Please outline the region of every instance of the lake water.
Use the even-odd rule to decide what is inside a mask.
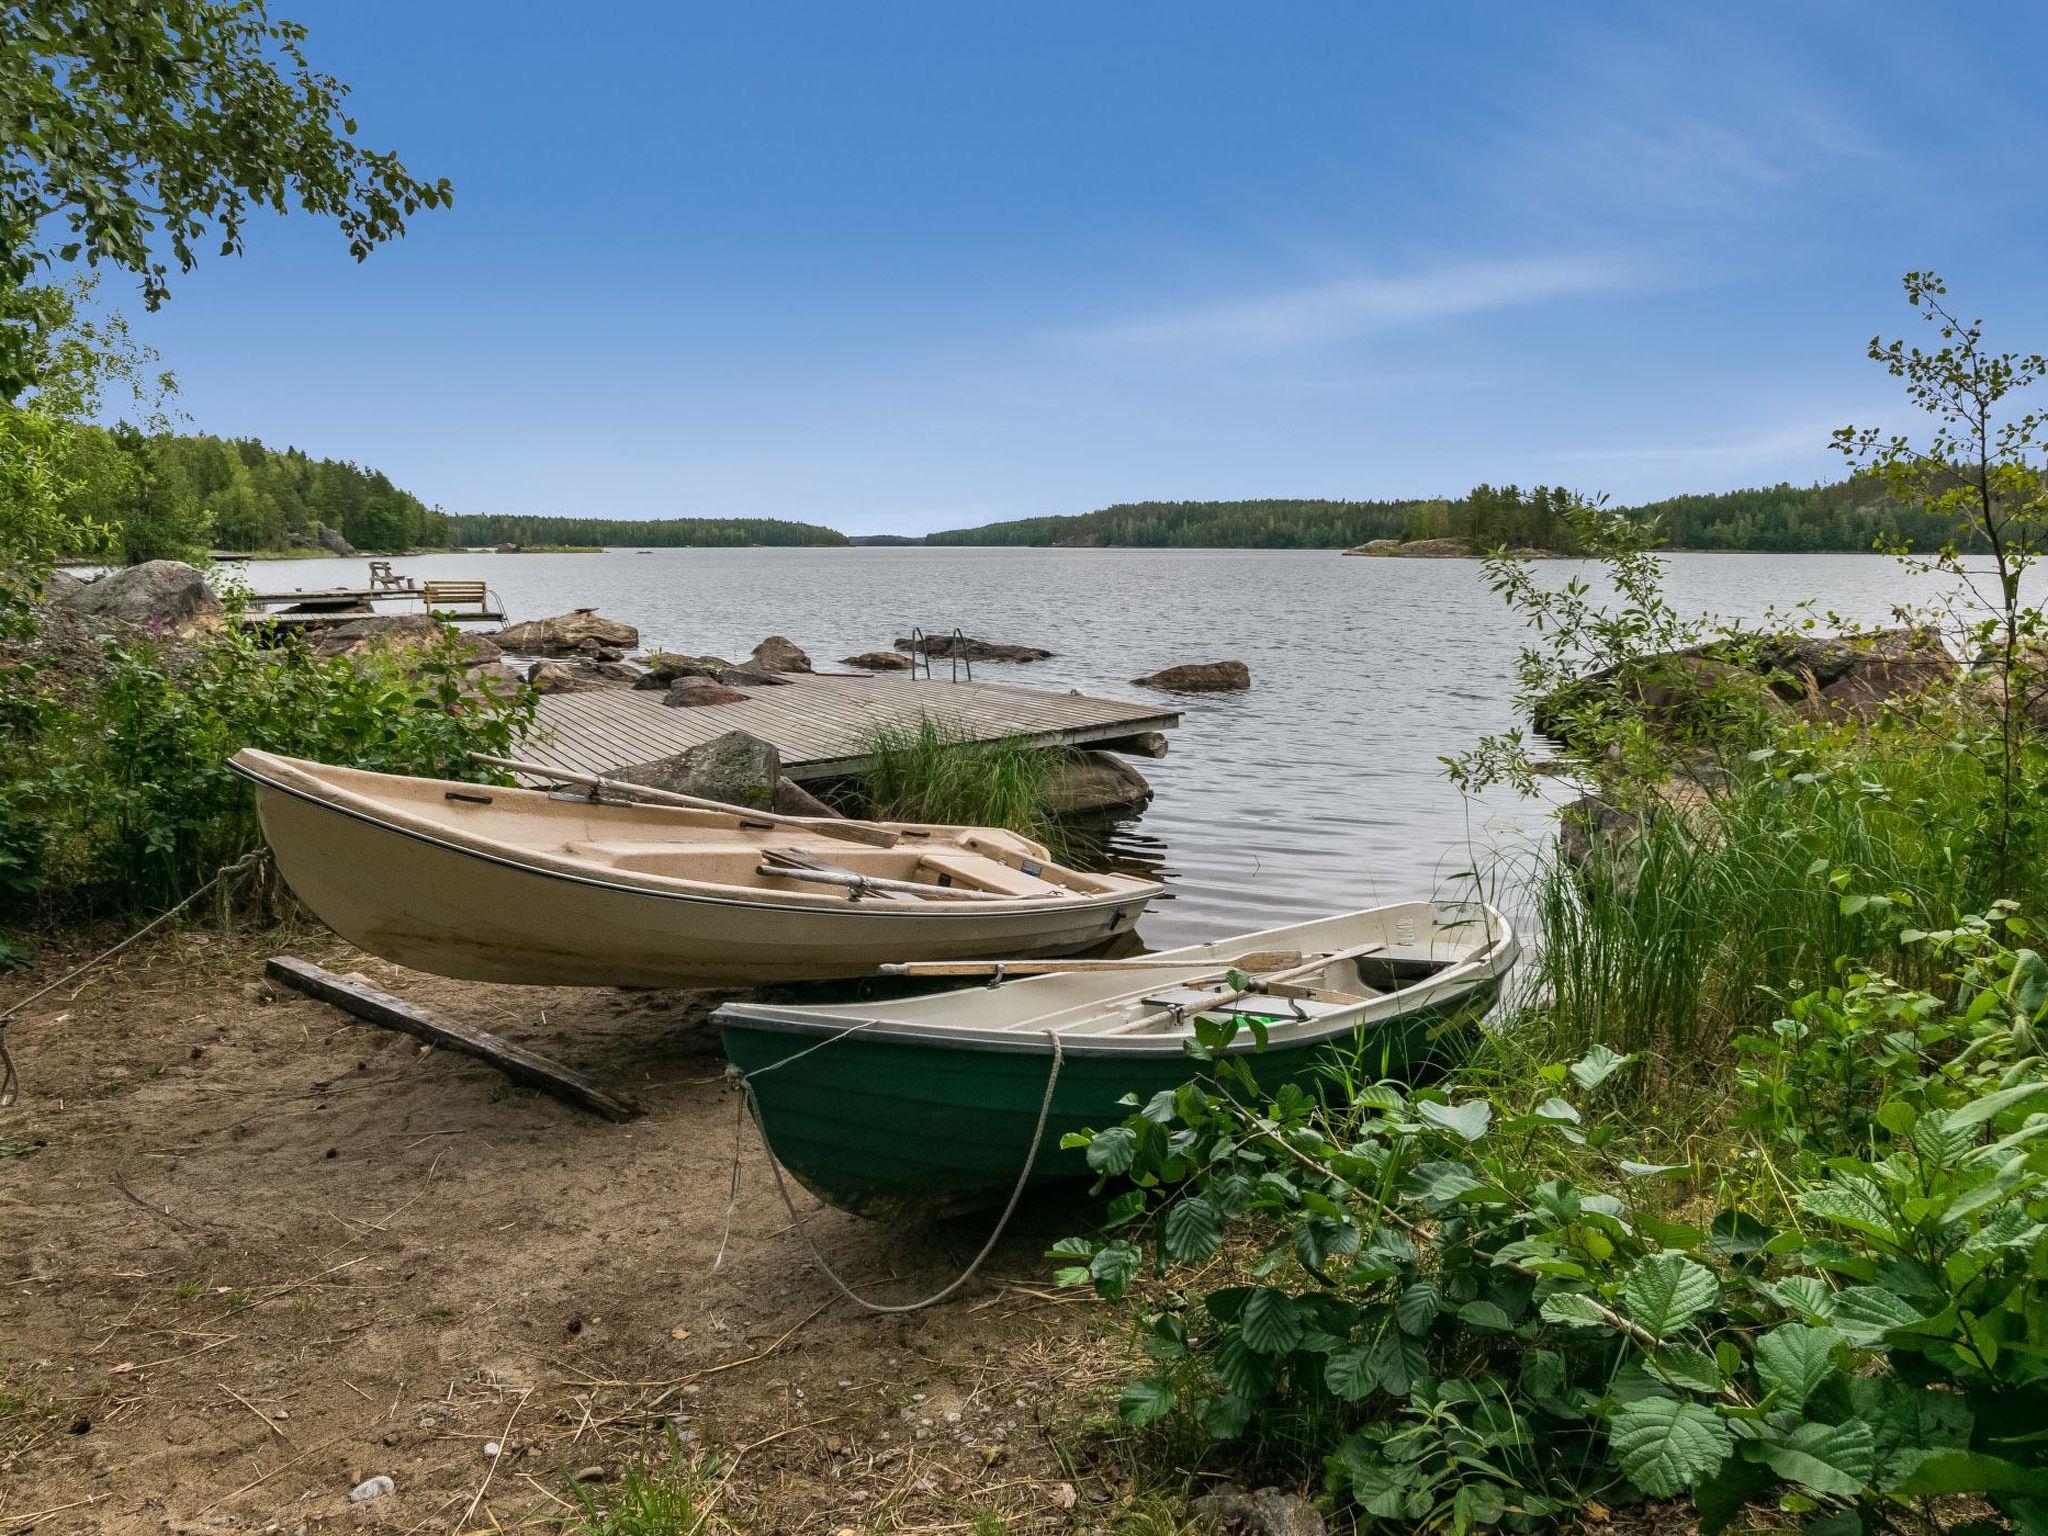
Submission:
[[[1147,815],[1115,834],[1114,858],[1162,872],[1171,892],[1144,921],[1143,936],[1157,947],[1379,902],[1463,893],[1459,874],[1525,847],[1545,826],[1544,809],[1504,796],[1470,804],[1446,782],[1439,759],[1511,724],[1512,663],[1524,633],[1492,594],[1476,561],[1344,558],[1330,552],[911,548],[610,551],[599,555],[452,554],[400,559],[395,568],[417,579],[484,577],[513,621],[587,606],[638,627],[644,647],[742,658],[765,634],[787,634],[827,671],[842,657],[887,646],[914,626],[1048,648],[1056,658],[1034,664],[976,664],[975,678],[1122,697],[1174,698],[1131,688],[1129,680],[1173,663],[1232,658],[1248,663],[1254,684],[1246,693],[1177,696],[1185,715],[1166,760],[1136,762],[1157,791]],[[1861,621],[1886,621],[1897,603],[1930,597],[1935,588],[1879,555],[1679,555],[1668,558],[1668,590],[1681,608],[1751,619],[1804,600]],[[364,583],[363,561],[275,562],[249,568],[263,591]],[[1559,560],[1539,567],[1548,582],[1599,574],[1589,563]]]

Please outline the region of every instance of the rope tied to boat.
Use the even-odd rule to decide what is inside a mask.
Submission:
[[[267,857],[267,850],[258,849],[220,868],[201,886],[115,944],[102,951],[35,992],[0,1011],[0,1109],[14,1106],[19,1098],[19,1076],[8,1048],[8,1026],[14,1018],[32,1004],[93,970],[184,911],[232,877],[259,866]]]
[[[785,1208],[813,1263],[845,1297],[869,1312],[886,1315],[910,1313],[928,1308],[950,1297],[977,1274],[998,1245],[1021,1202],[1042,1146],[1063,1064],[1063,1047],[1057,1030],[1048,1029],[1044,1032],[1051,1046],[1051,1064],[1030,1145],[1006,1205],[985,1242],[963,1272],[942,1289],[917,1301],[894,1304],[875,1302],[857,1293],[832,1267],[818,1247],[793,1199],[783,1169],[769,1142],[751,1077],[768,1073],[880,1022],[868,1019],[749,1075],[735,1066],[727,1069],[742,1094],[743,1109],[753,1120]],[[727,1233],[739,1188],[739,1166],[736,1148],[731,1196],[727,1214]],[[723,1259],[725,1244],[723,1236],[714,1269]]]

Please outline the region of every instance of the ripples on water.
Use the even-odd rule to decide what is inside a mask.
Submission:
[[[1471,804],[1446,783],[1439,759],[1511,724],[1512,662],[1525,634],[1488,589],[1477,561],[1343,558],[1329,552],[859,548],[619,551],[598,555],[438,555],[395,562],[415,579],[485,577],[514,621],[586,606],[638,626],[644,646],[741,658],[767,633],[787,634],[827,670],[841,657],[887,646],[914,625],[1053,649],[1054,660],[1026,665],[977,664],[976,678],[1124,697],[1174,698],[1131,688],[1129,679],[1178,662],[1239,658],[1251,667],[1248,693],[1178,696],[1184,718],[1165,761],[1137,763],[1158,793],[1145,817],[1114,835],[1114,857],[1164,872],[1171,891],[1142,924],[1155,948],[1381,902],[1468,893],[1460,872],[1494,864],[1542,833],[1543,809],[1506,796]],[[1748,619],[1805,600],[1862,621],[1886,621],[1895,604],[1932,595],[1933,587],[1879,556],[1672,555],[1667,586],[1679,608]],[[257,565],[252,580],[262,590],[363,583],[360,561]],[[1559,561],[1540,567],[1549,579],[1598,575],[1591,564]]]

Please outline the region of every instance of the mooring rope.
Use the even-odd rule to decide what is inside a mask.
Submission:
[[[878,1314],[901,1314],[925,1309],[948,1298],[973,1278],[996,1248],[1020,1204],[1041,1148],[1063,1063],[1063,1048],[1057,1030],[1044,1031],[1051,1044],[1052,1060],[1031,1143],[1004,1210],[978,1253],[958,1277],[936,1293],[914,1302],[891,1304],[874,1302],[854,1291],[826,1261],[800,1214],[769,1140],[751,1080],[752,1075],[734,1070],[747,1112],[753,1119],[783,1203],[814,1264],[841,1293],[863,1309]],[[764,1073],[777,1069],[879,1021],[863,1022],[760,1070]],[[736,1147],[732,1200],[736,1204],[738,1191],[738,1163]],[[721,1241],[720,1262],[725,1244]]]
[[[267,857],[266,850],[257,850],[221,868],[203,884],[174,905],[116,943],[35,992],[0,1011],[0,1108],[12,1107],[19,1099],[19,1078],[7,1044],[7,1029],[12,1019],[31,1004],[91,971],[185,910],[231,877],[257,865]]]

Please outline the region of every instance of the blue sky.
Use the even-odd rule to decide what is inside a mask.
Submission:
[[[456,184],[456,203],[358,267],[331,230],[299,217],[256,228],[243,259],[210,261],[139,327],[178,375],[191,424],[370,463],[449,511],[799,517],[855,532],[916,531],[1149,498],[1454,495],[1478,480],[1565,483],[1620,499],[1836,474],[1828,429],[1891,416],[1894,393],[1861,347],[1910,323],[1897,286],[1904,269],[1932,266],[2015,347],[2048,349],[2038,62],[2048,20],[2021,5],[1416,5],[600,3],[570,10],[518,0],[274,0],[311,29],[314,59],[353,84],[364,139]]]

